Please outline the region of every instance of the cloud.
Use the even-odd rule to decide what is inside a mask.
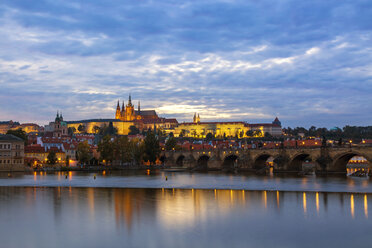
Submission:
[[[117,98],[125,100],[130,92],[135,99],[140,99],[142,108],[156,108],[161,115],[168,117],[176,117],[181,121],[190,120],[193,112],[199,112],[204,120],[244,120],[250,122],[270,121],[278,115],[284,125],[321,125],[330,126],[350,124],[367,126],[372,116],[370,98],[372,91],[372,3],[363,0],[357,1],[346,0],[341,3],[336,0],[297,1],[293,0],[281,1],[266,0],[258,1],[175,1],[171,0],[153,1],[93,1],[81,3],[60,0],[31,2],[18,0],[5,0],[0,3],[0,85],[0,104],[7,107],[0,109],[0,118],[44,123],[52,119],[57,109],[62,110],[66,119],[101,118],[112,117]]]

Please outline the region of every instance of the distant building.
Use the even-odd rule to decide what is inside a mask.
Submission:
[[[128,104],[125,106],[123,101],[121,109],[120,104],[118,100],[114,119],[93,119],[77,121],[70,121],[66,122],[68,128],[73,128],[75,132],[82,133],[97,133],[100,128],[108,127],[111,123],[113,127],[117,129],[119,135],[128,135],[130,131],[130,127],[134,126],[140,130],[157,129],[165,130],[168,129],[174,129],[178,124],[177,119],[169,119],[163,118],[158,116],[155,110],[142,110],[140,106],[140,102],[138,102],[138,107],[135,111],[135,107],[132,103],[131,95],[129,95]]]
[[[33,162],[32,166],[46,164],[48,161],[48,156],[50,152],[50,151],[54,151],[56,155],[56,160],[57,158],[56,164],[65,163],[66,154],[65,153],[61,148],[55,147],[44,147],[40,145],[31,145],[25,147],[25,157],[27,161],[31,161]]]
[[[11,120],[9,121],[0,121],[0,134],[6,134],[8,130],[15,129],[17,129],[19,126],[20,125],[19,122],[14,122]]]
[[[67,124],[63,119],[62,113],[59,115],[58,111],[54,122],[50,122],[49,125],[46,125],[44,131],[47,133],[52,133],[52,136],[55,137],[60,137],[68,135],[68,129]]]
[[[210,133],[214,136],[219,138],[228,137],[237,137],[241,138],[254,136],[255,137],[263,137],[267,133],[273,136],[278,136],[282,135],[282,131],[281,124],[277,117],[272,123],[251,124],[244,122],[201,122],[200,115],[195,113],[193,118],[193,122],[180,123],[175,129],[173,134],[177,137],[180,136],[189,137],[204,138]],[[247,131],[252,131],[252,135],[247,135]]]
[[[13,135],[6,135],[0,134],[0,171],[24,171],[24,142],[25,141],[20,138]]]

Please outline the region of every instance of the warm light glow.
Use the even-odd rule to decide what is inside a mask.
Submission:
[[[316,196],[316,208],[318,215],[319,213],[319,194],[317,191]]]
[[[364,197],[364,209],[365,217],[368,218],[368,207],[367,194],[365,194]]]
[[[303,202],[304,214],[308,213],[307,212],[307,207],[306,194],[307,193],[303,192]]]
[[[267,193],[265,190],[263,193],[264,207],[266,210],[267,206]]]
[[[280,202],[280,200],[279,196],[280,198],[279,191],[276,191],[276,195],[277,205],[278,209],[280,205],[279,206]]]
[[[351,215],[353,219],[355,214],[354,205],[354,198],[353,194],[351,194],[350,201]]]

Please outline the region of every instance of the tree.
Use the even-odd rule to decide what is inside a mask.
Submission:
[[[68,135],[71,136],[76,132],[76,128],[74,127],[68,127]]]
[[[132,124],[129,128],[129,135],[136,135],[140,133],[139,129],[135,126],[133,125]]]
[[[174,137],[174,133],[172,132],[170,132],[168,136],[170,137]]]
[[[186,133],[186,130],[184,129],[182,129],[179,135],[179,137],[184,137]]]
[[[213,134],[209,132],[206,136],[206,140],[209,141],[211,141],[214,137],[214,135]]]
[[[150,164],[154,164],[160,152],[159,140],[151,130],[149,130],[144,141],[144,151],[145,159],[148,161],[150,161]]]
[[[114,149],[113,144],[111,141],[111,137],[108,135],[107,135],[103,137],[103,138],[98,144],[98,151],[100,154],[100,159],[101,161],[105,160],[107,164],[107,162],[112,162],[113,158]]]
[[[92,156],[90,149],[90,146],[87,141],[86,141],[79,143],[77,147],[77,157],[80,163],[85,164],[87,164],[90,160]]]
[[[134,141],[130,141],[129,140],[127,136],[121,136],[114,140],[113,145],[113,155],[115,160],[118,160],[123,163],[133,162],[134,158],[133,153],[133,146],[132,142],[134,143]]]
[[[145,148],[143,143],[131,141],[130,144],[131,151],[132,155],[132,160],[135,164],[139,165],[142,160],[143,156],[144,156]]]
[[[98,126],[94,126],[93,128],[93,132],[96,134],[99,133],[101,128]]]
[[[109,122],[109,124],[107,132],[108,135],[116,135],[117,133],[117,129],[114,127],[112,122]]]
[[[269,132],[265,132],[264,137],[267,138],[273,138],[273,137]]]
[[[166,141],[165,145],[165,149],[167,150],[171,150],[175,148],[177,144],[177,140],[173,137],[171,137]]]
[[[254,129],[253,134],[252,136],[257,137],[261,137],[262,135],[262,134],[261,130],[255,130]]]
[[[65,164],[67,168],[68,167],[70,162],[70,157],[71,156],[67,155],[65,160]]]
[[[239,133],[239,137],[240,139],[243,138],[244,134],[244,131],[242,131]]]
[[[196,130],[193,130],[191,133],[194,138],[195,138],[197,134]]]
[[[8,130],[6,134],[14,135],[15,136],[20,138],[26,142],[27,140],[27,135],[25,131],[24,131],[20,128],[16,130]]]
[[[246,136],[251,137],[253,136],[253,131],[252,130],[248,130],[247,132],[246,130]]]
[[[85,126],[80,124],[78,127],[78,131],[81,133],[85,132]]]
[[[48,161],[49,164],[53,165],[55,164],[57,160],[56,153],[54,150],[50,150],[47,157]]]

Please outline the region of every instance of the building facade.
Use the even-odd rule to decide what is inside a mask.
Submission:
[[[193,118],[193,122],[189,122],[181,123],[175,128],[173,134],[177,137],[184,137],[205,138],[209,133],[213,136],[218,138],[231,137],[237,137],[241,138],[250,137],[264,137],[266,133],[267,133],[273,136],[278,136],[282,135],[282,130],[280,121],[276,118],[272,123],[250,124],[245,122],[200,122],[200,115],[195,113]]]
[[[24,140],[13,135],[6,135],[0,134],[0,171],[24,171],[25,167],[24,166]]]
[[[107,127],[111,124],[116,129],[118,134],[123,135],[128,135],[130,132],[130,127],[134,126],[141,131],[151,129],[166,130],[170,129],[173,130],[178,124],[177,119],[171,119],[163,118],[158,116],[155,110],[142,110],[140,106],[140,102],[138,102],[137,110],[135,110],[135,107],[132,103],[131,95],[129,95],[128,103],[126,106],[123,101],[121,109],[119,100],[116,107],[115,118],[113,119],[93,119],[77,121],[70,121],[66,122],[68,128],[73,128],[76,132],[89,133],[96,133],[100,128]]]

